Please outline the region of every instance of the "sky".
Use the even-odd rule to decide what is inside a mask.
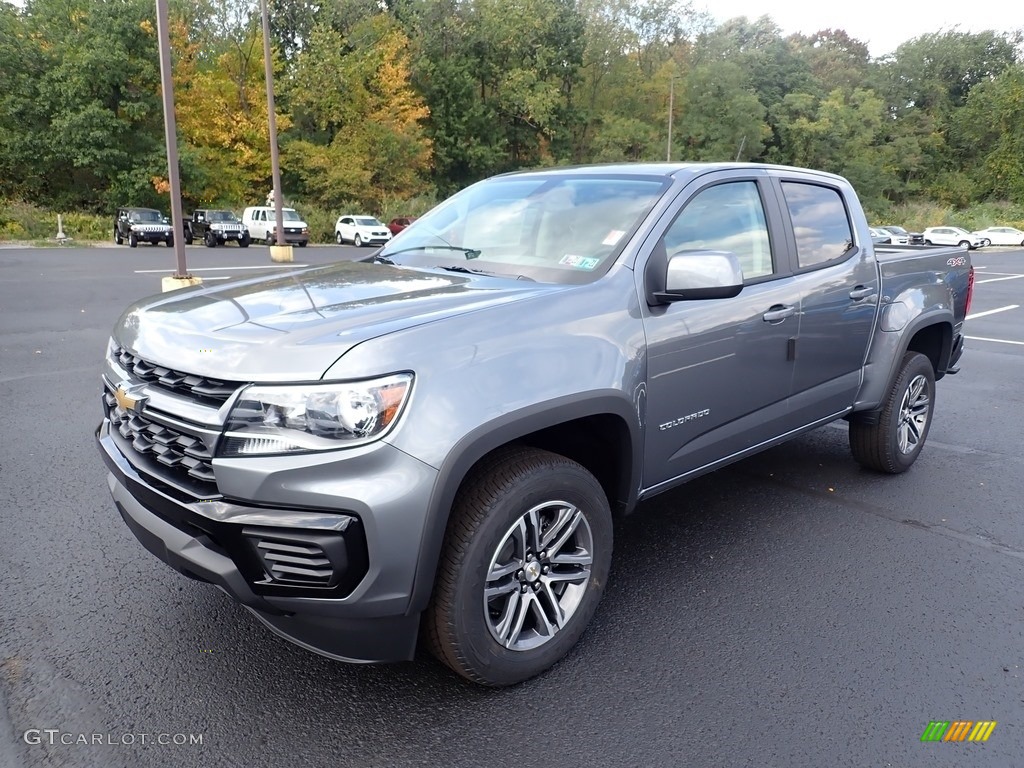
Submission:
[[[718,23],[739,15],[754,19],[768,14],[785,34],[796,33],[810,34],[822,29],[843,29],[851,36],[867,44],[873,58],[893,52],[900,43],[923,34],[948,30],[956,26],[962,32],[977,32],[990,29],[1000,32],[1008,32],[1024,27],[1024,4],[1016,0],[1004,3],[999,0],[917,0],[911,3],[904,0],[792,0],[694,0],[695,9],[706,9]]]

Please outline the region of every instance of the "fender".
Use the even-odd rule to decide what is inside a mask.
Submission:
[[[452,448],[439,471],[431,496],[419,552],[408,613],[418,613],[425,609],[430,599],[451,510],[457,491],[470,469],[488,453],[533,432],[587,416],[612,415],[620,417],[628,427],[632,453],[626,512],[635,506],[641,481],[643,442],[637,408],[622,391],[606,390],[585,396],[573,395],[538,404],[506,414],[478,427],[466,435]]]
[[[865,374],[861,390],[854,405],[854,413],[873,411],[879,406],[898,374],[901,361],[915,335],[923,329],[938,325],[943,326],[943,338],[936,373],[936,381],[943,376],[949,363],[953,344],[953,313],[948,309],[936,309],[917,316],[900,330],[886,331],[881,330],[881,321],[873,339],[871,352],[865,368]],[[887,366],[883,369],[879,361]]]

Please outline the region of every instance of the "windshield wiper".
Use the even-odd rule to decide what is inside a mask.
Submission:
[[[403,253],[417,251],[440,250],[450,250],[462,252],[467,260],[476,259],[481,255],[481,250],[469,248],[447,245],[426,245],[412,247],[390,252],[389,256],[394,256]]]
[[[495,274],[495,273],[477,269],[472,269],[458,265],[434,265],[433,268],[453,272],[476,274]]]
[[[368,260],[374,263],[380,263],[388,265],[397,265],[394,261],[388,257],[377,254],[373,256]]]

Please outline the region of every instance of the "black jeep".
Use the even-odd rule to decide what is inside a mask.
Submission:
[[[173,245],[173,230],[167,218],[159,211],[154,209],[125,207],[118,209],[114,225],[114,242],[120,245],[126,240],[129,246],[134,248],[141,242],[148,242],[154,244],[164,241],[169,248]]]
[[[207,247],[215,247],[230,241],[236,241],[240,247],[246,247],[252,242],[247,228],[231,211],[202,209],[194,211],[191,218],[183,223],[185,243],[190,245],[196,240],[202,240]]]

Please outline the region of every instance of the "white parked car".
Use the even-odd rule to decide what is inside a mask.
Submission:
[[[889,234],[891,237],[891,244],[906,245],[910,244],[910,234],[901,228],[885,226],[875,228],[883,232]]]
[[[930,227],[925,229],[923,235],[926,245],[951,245],[963,247],[970,249],[975,249],[983,246],[983,238],[958,227]]]
[[[337,220],[335,230],[336,240],[339,245],[349,242],[358,247],[368,244],[383,244],[392,239],[392,234],[388,227],[372,216],[350,215],[342,215]]]
[[[988,228],[974,232],[973,234],[987,241],[992,245],[1019,246],[1024,246],[1024,231],[1011,227],[990,227]]]

